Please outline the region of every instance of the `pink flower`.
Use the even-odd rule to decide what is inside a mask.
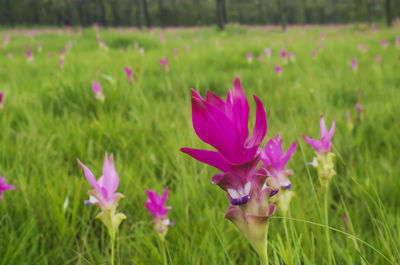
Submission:
[[[139,54],[144,54],[144,48],[140,48],[139,50]]]
[[[311,53],[312,57],[316,57],[316,51],[314,49]]]
[[[125,67],[124,66],[124,70],[128,79],[129,83],[132,84],[133,82],[133,70],[131,68]]]
[[[396,36],[395,39],[395,45],[397,48],[400,47],[400,37],[398,36]]]
[[[280,52],[282,59],[286,59],[287,57],[287,52],[283,49],[282,48]]]
[[[160,38],[161,42],[164,43],[166,42],[166,38],[165,35],[161,35]]]
[[[323,49],[323,45],[321,44],[319,44],[318,47],[319,50],[322,50]]]
[[[320,39],[323,40],[325,39],[325,34],[323,33],[320,34]]]
[[[264,50],[266,55],[268,58],[271,57],[271,49],[269,48],[265,48]]]
[[[256,121],[253,133],[249,139],[248,137],[249,133],[248,129],[249,107],[247,99],[242,89],[239,78],[235,78],[232,91],[228,92],[227,98],[226,102],[209,91],[205,101],[196,91],[192,89],[192,116],[194,129],[199,138],[208,144],[214,147],[217,151],[212,151],[187,148],[182,148],[181,151],[204,163],[208,164],[219,169],[224,173],[215,175],[212,181],[230,194],[240,194],[241,198],[245,198],[250,190],[246,186],[250,180],[252,171],[260,159],[260,156],[255,156],[267,130],[267,124],[265,111],[261,102],[255,95],[254,98],[256,105]],[[235,196],[231,195],[232,199],[240,199]]]
[[[375,59],[377,63],[380,63],[381,61],[381,56],[377,56]]]
[[[7,59],[12,59],[13,55],[12,57],[12,53],[8,53],[7,57],[9,58]]]
[[[384,39],[380,41],[380,45],[381,44],[383,48],[385,48],[389,45],[388,44],[387,40]]]
[[[68,31],[70,30],[70,26],[69,25],[65,25],[65,30]]]
[[[104,96],[101,89],[100,82],[94,82],[93,80],[92,85],[92,89],[95,94],[95,98],[101,101],[104,101]]]
[[[295,57],[293,52],[289,52],[288,57],[290,60],[294,62],[295,61]]]
[[[249,63],[251,63],[253,59],[253,57],[251,53],[247,53],[246,56],[247,59]]]
[[[355,105],[357,113],[360,115],[362,114],[362,108],[360,103],[356,103],[356,105]]]
[[[335,129],[335,119],[334,119],[330,130],[328,131],[327,127],[326,127],[324,119],[322,115],[321,114],[320,121],[320,130],[321,140],[317,140],[306,137],[308,136],[301,135],[304,140],[315,149],[317,153],[328,153],[330,150],[332,146],[332,139]]]
[[[78,33],[82,34],[81,33],[83,32],[83,28],[81,27],[78,28]]]
[[[89,200],[84,203],[89,204],[94,204],[98,206],[103,209],[110,209],[114,208],[120,199],[124,197],[121,193],[116,193],[119,185],[119,177],[114,165],[113,154],[111,154],[109,158],[107,153],[106,153],[103,166],[102,176],[97,180],[91,171],[78,159],[77,160],[83,170],[87,180],[94,189],[87,192],[90,196]]]
[[[364,44],[358,44],[358,47],[361,51],[366,52],[367,50],[367,46]]]
[[[50,59],[53,55],[53,53],[51,52],[50,53],[49,51],[48,56]]]
[[[11,185],[6,182],[4,178],[0,176],[0,201],[1,201],[3,197],[3,193],[8,190],[15,190],[16,188],[16,186]]]
[[[168,67],[168,57],[164,58],[166,59],[159,59],[159,61],[162,65],[165,71],[167,72],[169,70]]]
[[[284,170],[287,163],[293,155],[296,149],[297,145],[295,140],[284,155],[283,153],[282,146],[281,147],[282,141],[279,133],[275,138],[269,140],[266,144],[264,149],[260,148],[261,154],[261,160],[264,164],[260,166],[266,170],[266,175],[272,177],[275,183],[271,186],[275,187],[279,186],[285,189],[289,189],[291,187],[291,183],[288,177],[293,174],[293,170]]]
[[[175,56],[178,56],[178,49],[176,48],[175,47],[173,52]]]
[[[3,104],[3,99],[4,93],[2,92],[0,92],[0,109],[3,109],[4,105]]]
[[[355,58],[353,58],[350,63],[351,68],[352,66],[353,71],[356,71],[357,69],[357,59]]]
[[[174,225],[174,223],[170,222],[167,216],[168,211],[171,210],[171,207],[165,207],[166,202],[168,193],[168,187],[166,187],[162,196],[151,190],[146,191],[148,195],[148,200],[144,203],[147,210],[150,212],[154,219],[153,221],[155,228],[162,240],[164,239],[167,232],[169,226]]]
[[[278,76],[281,76],[282,74],[282,67],[280,66],[275,66],[275,68],[274,69]]]
[[[260,61],[260,63],[263,59],[262,55],[259,55],[258,57],[258,61]]]
[[[33,59],[33,52],[29,50],[27,51],[25,52],[27,53],[25,53],[27,61],[32,61]]]
[[[10,36],[8,35],[6,35],[3,40],[5,44],[8,44],[10,40]]]
[[[93,25],[93,26],[96,30],[99,26],[98,22],[94,22]]]
[[[171,210],[171,207],[165,207],[166,202],[168,194],[168,187],[166,187],[162,196],[151,190],[147,190],[148,198],[147,202],[145,202],[145,205],[146,209],[150,212],[154,219],[158,218],[162,219],[166,218],[168,211]]]
[[[64,60],[63,59],[59,59],[59,64],[60,68],[63,68],[64,64]]]
[[[134,44],[133,44],[135,48],[138,48],[139,46],[138,42],[134,42]]]

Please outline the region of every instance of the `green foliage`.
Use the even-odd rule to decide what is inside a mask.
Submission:
[[[399,50],[394,47],[395,32],[390,30],[371,31],[348,27],[292,27],[284,34],[275,29],[247,28],[235,25],[223,33],[211,28],[159,31],[101,30],[102,39],[110,46],[107,51],[99,49],[93,29],[84,30],[83,36],[63,34],[38,34],[31,38],[13,31],[9,45],[0,48],[0,88],[4,93],[4,108],[0,113],[0,171],[9,183],[18,186],[18,190],[6,192],[0,206],[0,264],[106,264],[109,259],[109,239],[106,228],[95,217],[99,209],[82,204],[90,187],[76,161],[77,156],[99,177],[105,151],[113,152],[120,179],[119,191],[125,195],[118,208],[128,217],[120,226],[116,250],[116,264],[162,264],[162,252],[149,215],[144,206],[147,187],[160,192],[169,185],[168,205],[173,206],[168,218],[177,224],[170,228],[166,237],[168,264],[258,264],[257,256],[247,241],[223,215],[229,203],[224,192],[211,183],[211,177],[218,171],[179,152],[180,147],[205,148],[204,144],[195,136],[191,121],[190,88],[195,88],[204,96],[208,89],[224,98],[235,77],[239,76],[251,105],[251,124],[255,118],[252,94],[258,95],[266,107],[269,127],[266,140],[280,132],[286,149],[293,140],[298,140],[299,147],[288,166],[296,172],[291,178],[294,195],[286,220],[277,212],[271,219],[269,230],[269,261],[274,264],[328,264],[327,249],[332,252],[336,264],[394,264],[400,259],[399,171],[400,125],[396,120],[399,116],[400,78]],[[331,180],[328,200],[329,226],[334,230],[330,230],[330,242],[326,242],[326,230],[317,172],[305,163],[311,161],[315,152],[300,139],[300,134],[318,138],[320,113],[324,114],[328,125],[336,116],[337,128],[333,139],[336,175]],[[278,52],[282,48],[295,53],[296,61],[283,66],[283,76],[277,77],[273,67],[283,64]],[[57,52],[67,44],[68,40],[72,40],[72,48],[65,56],[65,68],[59,69]],[[105,98],[104,102],[97,101],[91,90],[91,81],[100,80]],[[361,92],[363,115],[361,122],[356,119],[357,90]],[[128,85],[123,66],[134,67],[134,85]],[[27,63],[23,54],[26,43],[34,52],[34,62]],[[348,130],[345,114],[349,108],[355,127],[352,133]],[[264,47],[272,48],[272,57],[259,62],[256,57],[264,54]],[[169,72],[165,73],[158,59],[169,55]],[[359,70],[353,73],[348,63],[356,56]],[[357,43],[366,43],[368,50],[365,54],[357,49]],[[245,58],[246,52],[253,52],[254,60],[250,65]],[[389,47],[384,50],[378,42],[382,39],[389,40]],[[132,44],[135,40],[145,51],[142,56]],[[158,37],[164,33],[167,41],[163,45]],[[43,45],[42,54],[35,51],[38,43]],[[374,61],[377,55],[383,56],[380,65]],[[318,39],[323,31],[326,36],[324,42]],[[178,48],[179,56],[173,56],[173,48]],[[6,58],[8,52],[14,53],[11,61]],[[312,60],[311,50],[317,51],[317,56]],[[122,45],[126,45],[124,54],[119,51]],[[318,43],[323,43],[323,50],[318,50]],[[348,221],[346,225],[342,219],[345,214]],[[48,57],[50,50],[55,55]],[[2,32],[0,38],[9,33]]]

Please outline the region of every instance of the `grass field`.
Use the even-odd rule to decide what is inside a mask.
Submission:
[[[0,173],[18,190],[5,192],[0,205],[0,264],[109,264],[109,238],[103,224],[95,218],[100,209],[83,204],[90,187],[75,159],[79,157],[99,177],[105,151],[113,152],[120,179],[119,191],[125,195],[118,209],[128,217],[120,226],[116,252],[116,264],[164,264],[159,241],[144,204],[148,187],[160,193],[168,184],[169,190],[167,205],[173,206],[168,218],[177,224],[171,227],[167,235],[167,264],[258,264],[258,257],[247,241],[223,215],[229,203],[224,191],[211,183],[211,177],[219,171],[189,157],[178,150],[182,147],[206,148],[193,131],[191,118],[190,87],[204,95],[208,89],[225,98],[236,76],[240,78],[251,107],[251,129],[255,119],[255,105],[251,97],[255,93],[267,107],[268,131],[265,141],[281,133],[285,151],[294,139],[299,145],[287,167],[295,171],[291,179],[294,196],[287,219],[275,212],[269,223],[269,249],[270,264],[400,264],[400,162],[400,124],[397,120],[400,116],[400,49],[395,47],[395,36],[399,35],[399,28],[372,30],[366,26],[327,27],[292,27],[284,34],[277,28],[250,28],[230,24],[223,33],[211,28],[175,29],[147,31],[124,29],[100,29],[100,34],[108,49],[99,48],[94,29],[85,29],[81,35],[59,32],[30,35],[26,31],[0,31],[0,38],[10,34],[11,41],[0,49],[0,89],[4,94],[4,107],[0,114]],[[317,139],[319,135],[319,117],[322,112],[329,126],[335,117],[337,125],[333,141],[337,175],[333,177],[328,200],[329,230],[330,241],[326,241],[326,226],[319,197],[320,187],[315,169],[306,165],[314,156],[313,149],[301,139],[300,133]],[[105,98],[104,102],[95,99],[91,86],[92,81],[100,81]],[[64,67],[60,70],[57,52],[64,48],[70,39],[72,44],[64,59]],[[281,48],[295,54],[295,61],[284,65],[280,55]],[[123,70],[124,66],[134,67],[134,84],[130,85]],[[350,111],[355,127],[352,132],[347,128],[346,110]],[[165,72],[158,59],[169,57],[169,71]],[[355,105],[358,101],[362,106],[362,119],[358,120]],[[33,50],[33,61],[27,62],[24,49]],[[357,58],[358,70],[353,72],[349,61]],[[263,50],[268,47],[272,50],[271,58],[267,59]],[[282,75],[278,76],[273,69],[282,65]],[[367,52],[360,51],[357,44],[366,44]],[[245,55],[253,53],[253,61],[249,64]],[[389,46],[385,49],[380,43],[385,38]],[[141,55],[134,42],[145,50]],[[165,44],[159,39],[162,33],[166,39]],[[333,253],[334,258],[328,260],[327,253]],[[42,45],[42,52],[37,51],[38,44]],[[174,56],[173,49],[178,48],[178,55]]]

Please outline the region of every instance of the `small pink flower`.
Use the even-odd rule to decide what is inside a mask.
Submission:
[[[380,55],[375,58],[375,59],[377,63],[380,63],[381,61],[381,56]]]
[[[93,26],[96,30],[99,26],[98,22],[94,22],[93,25]]]
[[[4,93],[2,92],[0,92],[0,109],[3,109],[4,105],[3,104],[3,99]]]
[[[144,54],[144,48],[140,48],[139,50],[139,54]]]
[[[287,52],[283,49],[281,49],[280,54],[282,58],[282,59],[286,59],[287,57]]]
[[[12,53],[8,53],[7,57],[9,58],[7,59],[12,59],[13,55],[12,57]]]
[[[4,178],[0,176],[0,201],[1,201],[3,197],[3,193],[8,190],[15,190],[16,188],[16,187],[11,185],[6,182]]]
[[[131,68],[125,67],[124,66],[124,70],[128,79],[129,83],[132,84],[133,82],[133,70]]]
[[[274,69],[278,76],[281,76],[282,74],[282,67],[280,66],[276,66]]]
[[[355,58],[353,58],[350,63],[351,68],[352,66],[353,71],[357,71],[357,59]]]
[[[81,27],[78,28],[78,32],[80,35],[83,31],[83,28]]]
[[[178,49],[176,48],[174,48],[173,52],[175,56],[178,56]]]
[[[321,140],[317,140],[306,137],[308,136],[301,135],[304,140],[315,149],[317,153],[328,153],[330,150],[332,146],[332,139],[335,129],[335,119],[334,119],[330,130],[328,131],[327,127],[326,127],[324,119],[322,115],[321,114],[320,121],[320,134]]]
[[[323,33],[320,34],[320,39],[323,40],[325,39],[325,34]]]
[[[25,52],[27,61],[32,61],[33,59],[33,52],[29,50]]]
[[[159,61],[162,65],[165,71],[168,72],[169,68],[168,67],[168,57],[164,58],[166,59],[159,59]]]
[[[94,82],[93,80],[92,85],[92,89],[95,94],[95,98],[101,101],[104,101],[104,96],[102,92],[101,85],[100,87],[100,82]]]
[[[170,222],[167,216],[168,211],[173,207],[165,206],[167,198],[168,192],[168,187],[166,187],[162,196],[161,196],[154,191],[150,190],[146,191],[148,195],[148,200],[144,203],[146,208],[151,214],[154,219],[153,221],[156,230],[159,235],[163,240],[167,232],[169,226],[174,225],[174,223]]]
[[[64,60],[63,59],[59,59],[59,64],[60,68],[63,68],[64,66]]]
[[[267,57],[270,58],[271,56],[271,49],[269,48],[265,48],[264,50]]]
[[[140,47],[139,46],[138,42],[134,42],[133,46],[136,48]]]
[[[314,49],[311,53],[312,57],[316,57],[316,51]]]
[[[381,44],[383,48],[385,48],[389,45],[388,44],[387,40],[384,39],[380,41],[380,45]]]
[[[253,57],[251,53],[247,53],[246,56],[247,59],[249,63],[251,63],[253,59]]]
[[[66,25],[65,28],[66,31],[69,31],[71,29],[69,25]]]
[[[289,52],[288,56],[289,60],[291,60],[293,63],[295,61],[295,57],[293,52]]]
[[[318,47],[319,50],[323,50],[323,45],[321,44],[319,44]]]
[[[362,108],[360,103],[356,103],[356,105],[355,105],[357,113],[360,115],[362,114]]]
[[[161,35],[160,38],[161,42],[164,43],[166,42],[166,38],[165,35]]]
[[[3,40],[5,44],[8,44],[10,40],[10,36],[8,35],[6,35]]]
[[[358,44],[358,47],[361,51],[366,52],[367,50],[367,46],[364,44]]]
[[[262,55],[259,55],[258,57],[258,61],[260,61],[260,63],[263,59]]]
[[[400,37],[398,36],[396,36],[395,39],[395,45],[398,49],[400,46]]]
[[[49,52],[48,55],[49,58],[52,58],[53,57],[53,53],[51,52]]]

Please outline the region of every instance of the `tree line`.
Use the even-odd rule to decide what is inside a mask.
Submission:
[[[400,1],[384,0],[0,0],[0,24],[12,26],[19,25],[77,25],[88,26],[96,22],[103,26],[129,26],[144,27],[159,26],[163,27],[172,26],[217,25],[222,29],[226,23],[257,24],[281,24],[284,30],[287,24],[316,24],[366,22],[370,23],[384,21],[391,26],[393,18],[400,14]]]

